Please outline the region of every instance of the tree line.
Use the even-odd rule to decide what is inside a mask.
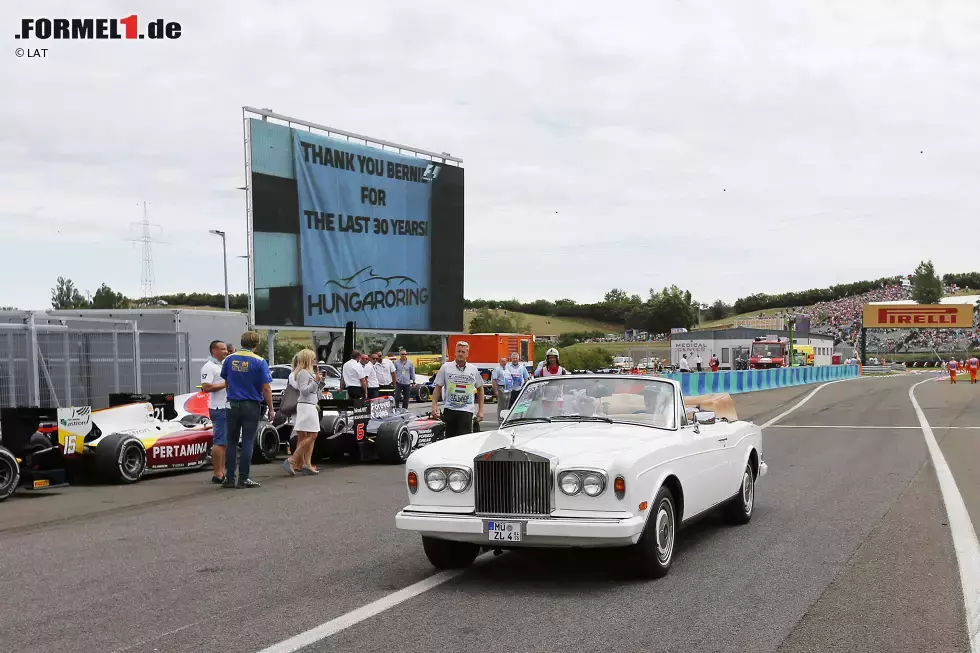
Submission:
[[[182,306],[224,308],[224,295],[220,293],[180,293],[155,296],[147,299],[138,299],[129,298],[118,292],[113,291],[105,282],[94,293],[81,291],[70,278],[58,277],[55,285],[51,290],[51,305],[53,309],[60,310],[95,309],[123,309],[132,307],[173,305]],[[243,293],[229,295],[229,305],[231,310],[248,310],[248,295]]]

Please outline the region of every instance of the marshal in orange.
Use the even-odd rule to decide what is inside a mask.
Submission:
[[[973,306],[969,304],[870,304],[864,306],[864,315],[863,326],[867,328],[968,328],[973,326]]]

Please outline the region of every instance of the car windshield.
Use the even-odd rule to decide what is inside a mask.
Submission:
[[[323,365],[318,368],[321,374],[326,378],[341,378],[341,374],[335,367],[328,365]]]
[[[270,374],[273,379],[288,379],[291,372],[291,368],[287,367],[282,367],[274,366],[270,368]]]
[[[781,346],[777,343],[753,343],[751,351],[751,355],[761,357],[781,357]]]
[[[536,381],[525,387],[504,423],[505,426],[519,424],[522,420],[537,421],[543,420],[556,421],[607,421],[637,424],[659,428],[676,429],[675,389],[671,383],[661,380],[630,378],[617,379],[552,377],[542,381]]]

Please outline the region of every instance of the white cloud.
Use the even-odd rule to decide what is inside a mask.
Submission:
[[[207,229],[226,229],[232,256],[245,250],[241,108],[246,104],[459,156],[467,162],[467,296],[596,299],[614,285],[645,295],[647,287],[676,283],[703,300],[811,287],[905,272],[930,256],[942,272],[975,268],[970,257],[950,255],[974,221],[980,116],[979,5],[969,2],[689,1],[607,4],[557,2],[473,4],[446,2],[170,2],[86,2],[86,16],[160,16],[183,24],[183,36],[174,42],[48,42],[46,59],[3,58],[0,75],[5,100],[0,106],[0,303],[43,308],[56,276],[68,276],[93,291],[103,281],[130,295],[139,294],[140,252],[126,241],[146,199],[165,242],[154,248],[158,291],[220,290],[220,248]],[[0,17],[9,51],[25,43],[12,38],[22,17],[74,16],[77,2],[3,2]],[[489,270],[509,251],[509,264],[524,269],[507,284]],[[232,291],[246,289],[245,262],[232,258]]]

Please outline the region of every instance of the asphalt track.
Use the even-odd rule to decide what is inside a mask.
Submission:
[[[659,581],[634,581],[608,552],[538,552],[483,556],[475,567],[308,646],[303,651],[869,651],[969,651],[960,578],[943,499],[907,389],[931,376],[921,374],[830,383],[764,433],[764,453],[771,472],[759,483],[755,516],[749,526],[729,527],[710,517],[681,533],[671,574]],[[393,594],[435,575],[416,536],[394,530],[393,515],[406,503],[401,468],[378,465],[328,465],[318,478],[286,478],[277,466],[253,468],[263,487],[252,491],[223,490],[207,484],[208,472],[155,477],[130,487],[76,487],[43,495],[17,495],[0,506],[0,651],[147,652],[260,651],[379,600],[387,607]],[[980,386],[928,381],[914,393],[948,463],[974,523],[980,518]],[[811,386],[736,396],[739,417],[764,424],[813,392]]]

